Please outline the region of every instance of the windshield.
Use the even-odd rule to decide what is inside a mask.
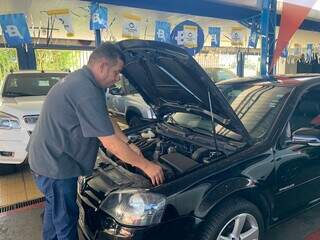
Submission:
[[[221,81],[230,79],[238,77],[234,74],[234,73],[227,69],[217,68],[207,68],[205,70],[210,78],[216,82],[220,82]]]
[[[13,74],[9,75],[5,82],[3,94],[4,97],[12,97],[35,96],[45,96],[54,85],[61,79],[67,75],[63,73],[57,73],[53,74],[49,73],[35,73],[29,74]]]
[[[231,106],[247,130],[252,138],[257,140],[263,138],[272,126],[291,90],[291,88],[268,85],[232,84],[227,84],[218,86],[225,96]],[[210,118],[190,113],[179,112],[171,115],[168,121],[171,123],[177,124],[194,130],[203,130],[212,133],[212,126]],[[218,125],[217,124],[216,129],[217,134],[234,139],[239,139],[240,136],[222,126]]]

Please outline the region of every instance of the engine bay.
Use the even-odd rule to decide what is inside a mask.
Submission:
[[[165,176],[167,182],[204,165],[217,161],[227,154],[220,150],[218,151],[211,146],[204,146],[204,144],[197,144],[196,141],[192,141],[180,132],[169,130],[159,124],[158,125],[142,129],[134,132],[128,133],[128,137],[141,151],[146,159],[160,165],[163,169]],[[123,162],[115,156],[106,151],[105,152],[109,158],[126,169],[133,173],[145,176],[142,170],[141,170]]]

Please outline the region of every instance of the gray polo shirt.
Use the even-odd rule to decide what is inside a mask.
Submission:
[[[36,173],[45,176],[57,179],[63,179],[91,174],[96,160],[99,143],[97,137],[113,135],[114,131],[106,106],[105,89],[99,85],[88,67],[84,66],[83,68],[72,73],[57,83],[49,92],[42,108],[39,119],[33,132],[27,148],[30,167]]]

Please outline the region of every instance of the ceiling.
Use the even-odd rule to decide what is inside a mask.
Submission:
[[[151,4],[154,8],[161,2],[169,2],[173,5],[161,6],[169,8],[172,6],[181,6],[178,4],[184,4],[184,9],[193,7],[193,5],[185,4],[187,0],[138,0],[99,0],[114,4],[104,4],[109,10],[109,23],[113,21],[112,25],[109,32],[103,32],[102,36],[103,40],[110,40],[112,35],[115,40],[121,40],[122,22],[122,16],[126,13],[141,16],[141,38],[154,39],[154,20],[166,20],[173,26],[187,19],[197,22],[205,31],[207,37],[207,30],[209,26],[218,26],[223,29],[222,46],[228,46],[229,40],[226,38],[230,35],[232,27],[242,27],[237,21],[225,20],[220,18],[204,17],[193,15],[189,15],[182,12],[178,13],[173,13],[166,11],[159,11],[122,6],[115,5],[115,3],[126,3],[130,5],[145,3]],[[94,40],[94,36],[93,32],[89,30],[89,18],[88,7],[91,1],[69,0],[0,0],[1,13],[9,13],[24,12],[27,16],[31,34],[36,38],[39,33],[38,27],[45,29],[40,32],[40,36],[45,38],[48,18],[46,11],[50,9],[63,8],[68,8],[72,12],[71,16],[75,33],[74,39],[79,39]],[[213,12],[222,16],[226,14],[237,17],[244,13],[251,17],[253,13],[258,13],[261,6],[261,0],[197,0],[199,3],[198,8],[193,11],[204,12],[202,6],[208,6],[205,4],[214,4],[219,7],[227,4],[223,13],[218,11],[221,9],[205,9],[208,13]],[[53,38],[66,38],[66,33],[61,23],[54,24]],[[313,18],[320,22],[320,1],[318,1],[314,9],[311,13],[309,17]],[[281,11],[282,0],[278,4]],[[235,11],[234,6],[240,6]],[[207,45],[211,44],[207,42]],[[192,2],[189,0],[188,3]]]

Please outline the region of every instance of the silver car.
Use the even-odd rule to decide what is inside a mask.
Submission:
[[[144,119],[155,119],[155,115],[150,107],[145,102],[141,96],[136,90],[128,81],[124,76],[121,76],[121,80],[111,87],[107,92],[107,104],[109,111],[112,115],[120,116],[124,118],[129,126],[136,126],[142,124],[144,121]]]
[[[107,92],[107,104],[109,111],[112,115],[123,117],[127,123],[130,127],[137,126],[143,124],[146,119],[156,119],[155,115],[150,107],[145,102],[141,96],[125,77],[121,75],[121,80],[111,87]],[[234,73],[227,69],[221,68],[206,68],[205,70],[210,78],[214,81],[218,82],[238,77]]]

